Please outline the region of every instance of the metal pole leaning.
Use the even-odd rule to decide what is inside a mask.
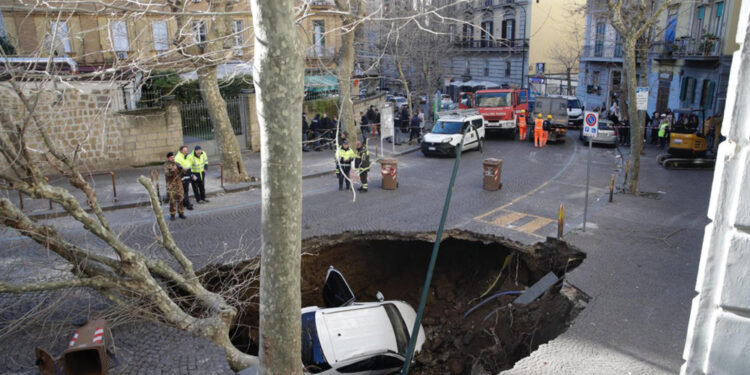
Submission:
[[[558,232],[557,236],[558,240],[561,240],[563,236],[564,230],[564,214],[565,216],[564,209],[564,205],[561,203],[559,207],[558,216]]]
[[[629,160],[627,160],[625,164],[624,183],[627,184],[627,181],[629,169]]]
[[[611,177],[611,179],[609,189],[609,202],[612,203],[613,201],[613,193],[615,180],[615,176],[614,173]]]
[[[111,176],[112,180],[113,194],[113,198],[114,202],[116,202],[118,201],[117,197],[116,182],[115,172],[114,171],[110,171],[109,173]]]
[[[413,357],[416,343],[419,333],[422,317],[428,296],[428,292],[438,253],[445,223],[459,166],[460,158],[468,128],[464,132],[457,151],[451,178],[445,200],[441,218],[433,247],[433,249],[424,284],[417,313],[405,358],[404,364],[402,368],[401,375],[408,375],[408,371]]]
[[[220,166],[220,177],[221,187],[223,190],[224,186],[224,167],[222,163]]]

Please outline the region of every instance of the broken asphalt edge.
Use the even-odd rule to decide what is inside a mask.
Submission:
[[[207,197],[214,197],[223,194],[242,192],[250,190],[261,186],[261,181],[250,182],[226,185],[218,190],[205,192]],[[113,211],[122,209],[150,206],[150,199],[137,200],[115,202],[108,204],[100,203],[102,211]],[[48,219],[68,216],[67,212],[61,209],[49,210],[25,213],[29,218],[46,218]],[[326,175],[332,174],[336,171],[332,169],[303,175],[302,179],[307,179],[314,178]],[[420,150],[418,146],[394,154],[394,156],[400,156]],[[89,207],[84,210],[88,213],[93,212]]]

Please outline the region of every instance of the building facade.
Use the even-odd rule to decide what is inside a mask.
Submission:
[[[472,81],[487,83],[483,86],[506,86],[524,87],[529,59],[529,21],[531,10],[528,0],[473,0],[455,4],[452,14],[463,21],[449,26],[450,37],[455,49],[452,57],[444,61],[444,70],[446,74],[446,84],[459,81],[464,82]]]

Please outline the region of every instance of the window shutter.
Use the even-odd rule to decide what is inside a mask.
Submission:
[[[508,20],[503,20],[502,23],[502,38],[504,39],[508,39],[507,30],[507,24]]]
[[[680,95],[679,97],[681,101],[685,101],[686,100],[687,86],[688,77],[684,77],[682,78]]]
[[[510,30],[510,34],[509,39],[515,39],[515,20],[511,20],[508,20]]]
[[[707,92],[704,97],[705,97],[705,102],[703,106],[703,108],[708,109],[710,109],[712,105],[714,96],[715,86],[715,82],[713,81],[709,81],[707,89]]]

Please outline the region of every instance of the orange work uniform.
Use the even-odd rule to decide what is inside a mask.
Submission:
[[[519,136],[520,140],[526,140],[527,132],[527,126],[526,119],[525,115],[521,114],[519,116]]]
[[[534,137],[535,147],[543,147],[543,136],[544,138],[543,122],[544,120],[540,118],[535,119]]]

